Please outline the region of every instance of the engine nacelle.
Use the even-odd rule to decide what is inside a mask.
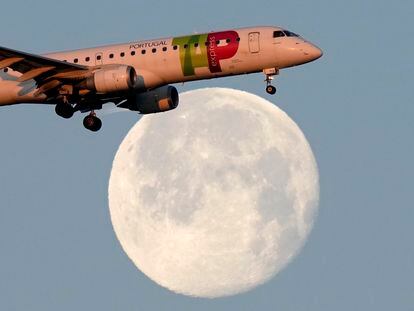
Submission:
[[[95,91],[99,93],[110,93],[126,91],[136,89],[138,82],[138,78],[135,70],[133,67],[124,65],[117,65],[113,66],[107,66],[94,72],[86,81],[86,88]]]
[[[138,111],[142,114],[146,114],[157,113],[172,110],[178,106],[179,102],[179,97],[177,89],[175,87],[167,85],[153,90],[141,93],[137,93],[119,106],[120,107],[129,109],[133,111]]]

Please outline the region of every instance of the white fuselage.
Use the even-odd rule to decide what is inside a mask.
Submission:
[[[48,54],[43,56],[54,59],[91,67],[100,67],[112,64],[122,64],[134,67],[141,81],[142,90],[152,89],[166,84],[258,72],[268,69],[273,69],[277,70],[309,62],[321,56],[322,52],[314,45],[297,36],[275,37],[275,31],[282,30],[277,27],[254,27],[218,32],[135,42],[123,44]],[[22,74],[9,69],[0,71],[0,105],[8,105],[22,103],[45,102],[46,96],[34,95],[37,88],[35,81],[17,82],[18,77]]]

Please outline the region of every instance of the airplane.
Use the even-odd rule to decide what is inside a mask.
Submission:
[[[101,130],[102,122],[97,116],[95,111],[101,109],[104,103],[113,103],[118,107],[145,114],[157,113],[175,109],[179,102],[178,90],[170,84],[190,81],[261,72],[265,75],[266,91],[270,94],[276,94],[276,88],[272,84],[273,77],[279,74],[279,70],[308,63],[320,58],[323,54],[322,50],[297,34],[279,27],[254,27],[135,42],[40,55],[36,55],[7,48],[0,46],[0,106],[28,103],[40,103],[54,105],[56,114],[67,119],[71,118],[75,112],[90,113],[83,119],[83,124],[86,129],[95,132]]]

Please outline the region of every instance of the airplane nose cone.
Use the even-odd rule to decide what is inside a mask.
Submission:
[[[323,54],[323,51],[318,47],[312,44],[308,44],[310,45],[305,49],[305,54],[309,57],[310,61],[313,61],[320,58]]]

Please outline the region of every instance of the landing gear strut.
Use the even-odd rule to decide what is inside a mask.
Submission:
[[[101,129],[102,125],[102,121],[97,117],[95,112],[93,110],[89,115],[84,118],[83,123],[84,127],[89,130],[95,132],[99,131]]]
[[[271,69],[264,69],[263,72],[265,74],[266,78],[265,80],[266,84],[266,92],[269,94],[273,95],[275,94],[277,90],[275,86],[272,85],[272,80],[273,80],[275,75],[278,75],[279,71],[278,70],[274,68],[269,68]]]

